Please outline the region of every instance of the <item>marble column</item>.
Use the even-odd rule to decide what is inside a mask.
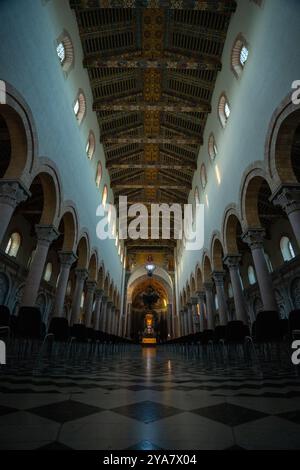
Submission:
[[[111,322],[111,310],[113,305],[112,301],[108,301],[106,307],[106,322],[105,333],[106,331],[109,335],[110,334]]]
[[[192,306],[191,302],[188,302],[187,306],[187,310],[188,326],[188,334],[192,334],[193,332],[193,317]]]
[[[167,316],[168,334],[168,339],[171,339],[172,337],[172,329],[173,331],[172,324],[172,304],[168,304]]]
[[[85,269],[76,269],[75,272],[76,281],[75,288],[72,305],[71,320],[71,324],[78,324],[80,320],[81,299],[84,288],[84,285],[87,278],[88,280],[88,271]]]
[[[85,324],[87,328],[92,328],[92,318],[94,301],[94,297],[97,284],[95,281],[87,281],[86,284],[86,296],[84,308],[85,314]]]
[[[35,228],[37,236],[37,245],[32,260],[27,278],[22,300],[22,306],[35,306],[36,301],[40,285],[44,271],[46,261],[50,245],[59,235],[59,233],[55,227],[51,225],[37,225]]]
[[[214,271],[213,274],[213,278],[215,283],[216,291],[218,302],[219,311],[220,325],[223,326],[227,325],[228,321],[228,311],[225,292],[224,285],[224,280],[225,274],[224,272],[220,272]]]
[[[0,240],[0,245],[2,242],[9,224],[11,220],[13,214],[16,208],[21,202],[26,201],[30,197],[30,193],[26,187],[20,181],[12,180],[0,180]]]
[[[116,319],[115,314],[116,310],[114,305],[112,305],[111,310],[110,317],[111,315],[110,328],[110,333],[114,335],[115,335]]]
[[[100,326],[100,330],[103,332],[105,332],[106,324],[106,313],[108,297],[107,296],[103,296],[102,298],[101,309]]]
[[[207,320],[207,326],[208,330],[214,330],[214,316],[215,312],[213,294],[213,284],[210,282],[205,282],[204,285],[206,300]]]
[[[186,337],[189,333],[188,315],[188,308],[186,305],[183,310],[184,316],[183,314],[184,322],[184,334]]]
[[[132,320],[132,305],[130,302],[127,307],[127,332],[126,334],[128,338],[131,338],[131,334]]]
[[[55,296],[53,312],[54,312],[53,317],[63,317],[64,313],[64,305],[67,288],[69,278],[70,270],[73,264],[77,259],[76,255],[72,252],[59,252],[58,255],[60,262],[60,271],[58,283]]]
[[[95,293],[95,302],[96,300],[95,308],[94,327],[95,332],[100,330],[100,323],[101,309],[102,299],[104,291],[101,289],[97,289]]]
[[[181,309],[179,313],[180,329],[180,336],[184,336],[184,311],[182,310]]]
[[[274,205],[279,206],[284,210],[287,215],[293,230],[295,236],[300,248],[300,185],[284,185],[279,188],[272,196],[270,200],[272,201]]]
[[[224,263],[228,266],[229,270],[231,283],[233,292],[234,301],[236,318],[238,321],[242,321],[244,324],[248,324],[248,315],[247,308],[240,276],[239,266],[241,258],[241,255],[227,255],[224,259]]]
[[[200,332],[203,332],[205,329],[205,292],[203,291],[199,291],[197,292],[199,303],[200,311],[199,324],[200,328]]]
[[[250,247],[255,268],[258,283],[263,304],[265,310],[277,311],[278,309],[272,282],[272,278],[270,273],[268,267],[265,257],[264,250],[264,243],[265,233],[264,229],[257,228],[259,229],[250,229],[243,234],[243,241],[247,243]]]
[[[198,332],[199,332],[199,320],[197,307],[198,301],[198,297],[194,296],[191,298],[192,308],[192,320],[193,332],[194,334]]]

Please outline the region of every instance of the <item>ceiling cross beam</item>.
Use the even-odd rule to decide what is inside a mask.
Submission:
[[[236,2],[232,0],[157,0],[133,0],[129,2],[128,0],[70,0],[70,4],[71,8],[79,9],[111,8],[116,9],[114,8],[151,9],[159,9],[196,10],[225,13],[233,13],[236,8]]]

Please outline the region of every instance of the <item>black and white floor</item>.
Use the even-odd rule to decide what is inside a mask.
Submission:
[[[252,449],[300,449],[300,379],[295,368],[277,364],[222,366],[209,366],[198,360],[171,354],[162,349],[135,349],[134,351],[102,358],[62,363],[58,362],[38,365],[20,361],[15,367],[8,366],[0,368],[0,449],[51,449],[55,450],[82,449],[106,450],[135,449],[151,450]]]

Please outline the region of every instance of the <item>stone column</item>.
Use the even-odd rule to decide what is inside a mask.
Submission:
[[[286,185],[280,187],[272,196],[270,200],[274,205],[279,206],[284,210],[288,217],[299,246],[300,246],[300,185],[297,186],[293,185]]]
[[[28,190],[20,181],[12,180],[0,180],[0,240],[0,245],[2,242],[4,237],[12,216],[16,208],[21,202],[26,201],[30,194]]]
[[[192,305],[189,301],[187,304],[187,310],[188,328],[188,334],[192,334],[193,332],[193,320],[192,322],[193,316],[192,309]]]
[[[243,235],[243,239],[249,246],[251,250],[256,273],[261,296],[263,304],[265,310],[277,311],[278,309],[276,301],[272,282],[272,278],[268,268],[264,253],[264,243],[265,233],[264,229],[257,228],[259,229],[250,229],[245,233]]]
[[[63,317],[64,311],[64,304],[67,287],[69,278],[70,270],[73,264],[77,259],[76,255],[72,252],[59,252],[58,255],[60,262],[60,270],[59,279],[57,287],[55,296],[53,312],[54,312],[54,317]]]
[[[115,335],[119,337],[122,337],[122,321],[123,321],[122,317],[120,313],[120,310],[116,308],[115,313],[115,317],[116,321],[115,326]]]
[[[106,327],[105,331],[109,334],[110,334],[111,322],[111,313],[112,305],[113,305],[111,301],[108,301],[106,307]]]
[[[192,318],[193,332],[194,334],[198,332],[199,332],[199,320],[197,306],[198,302],[198,298],[197,297],[193,297],[191,298],[192,308]]]
[[[214,330],[214,315],[215,309],[214,309],[213,288],[213,284],[210,282],[205,282],[204,285],[206,299],[207,319],[207,323],[208,330]]]
[[[172,329],[173,331],[172,324],[172,304],[168,304],[167,307],[167,322],[168,334],[168,338],[169,340],[172,336]]]
[[[94,327],[95,332],[100,330],[100,324],[101,306],[103,294],[104,291],[101,289],[97,289],[95,293],[95,302],[96,300],[95,308]]]
[[[184,323],[183,310],[180,310],[179,315],[180,331],[180,336],[184,336]]]
[[[224,278],[225,274],[224,272],[220,272],[214,271],[213,273],[213,277],[215,284],[216,288],[216,292],[218,301],[219,311],[220,325],[223,326],[227,325],[228,321],[228,312],[225,292],[224,285]]]
[[[38,225],[35,227],[37,236],[37,244],[30,267],[23,295],[22,302],[22,306],[35,306],[36,301],[38,292],[43,274],[48,253],[49,248],[51,244],[59,235],[59,233],[55,227],[51,225]]]
[[[184,322],[184,335],[187,336],[188,334],[189,329],[188,322],[188,309],[186,305],[183,310],[184,316],[183,314]]]
[[[84,308],[85,312],[85,324],[87,328],[92,328],[92,317],[94,300],[94,296],[97,284],[95,281],[87,281],[86,284],[86,291],[87,291]]]
[[[236,319],[243,322],[244,324],[248,324],[248,316],[245,298],[244,295],[240,276],[239,267],[241,256],[239,255],[227,255],[224,259],[224,263],[228,266],[230,275],[230,277],[233,293],[235,308]]]
[[[100,329],[103,332],[105,332],[106,324],[106,311],[108,298],[107,296],[103,296],[102,298],[101,311]]]
[[[205,329],[205,314],[204,316],[205,308],[205,292],[203,291],[198,291],[197,293],[199,301],[200,311],[200,316],[199,320],[200,332],[203,332]]]
[[[79,323],[80,317],[81,300],[85,282],[88,277],[88,271],[85,269],[76,269],[75,273],[76,279],[76,283],[75,288],[72,305],[71,320],[71,325]]]
[[[132,305],[130,302],[127,307],[127,337],[130,338],[131,338],[131,334],[132,316]]]
[[[116,319],[115,314],[116,310],[114,305],[112,305],[110,314],[111,318],[110,325],[110,333],[114,335],[115,335]]]

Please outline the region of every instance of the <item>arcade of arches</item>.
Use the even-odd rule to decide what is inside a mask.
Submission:
[[[78,409],[70,402],[72,421],[86,416],[82,405],[106,407],[130,433],[120,438],[112,433],[101,442],[83,440],[83,448],[130,448],[134,445],[167,448],[232,448],[262,448],[258,440],[264,435],[266,448],[300,448],[299,383],[289,356],[291,340],[298,338],[300,327],[300,107],[293,83],[299,78],[300,60],[292,52],[299,41],[299,5],[290,0],[185,1],[147,2],[133,2],[129,7],[126,1],[49,0],[26,9],[20,0],[0,4],[1,25],[0,68],[0,338],[9,336],[7,375],[12,375],[16,360],[30,376],[35,366],[35,346],[40,355],[42,342],[49,333],[53,347],[57,342],[79,361],[78,375],[86,373],[79,354],[91,354],[90,389],[98,378],[113,387],[124,387],[141,396],[122,402],[112,389],[112,403],[102,395],[87,394]],[[189,252],[186,239],[177,240],[172,229],[170,239],[164,239],[160,227],[158,239],[121,239],[117,223],[109,216],[108,225],[112,225],[113,239],[100,240],[97,235],[97,207],[113,203],[119,216],[119,196],[127,196],[129,207],[135,204],[188,204],[204,206],[205,223],[203,248]],[[35,416],[63,423],[62,438],[57,429],[43,438],[29,439],[32,449],[51,444],[80,449],[80,445],[57,411],[39,409]],[[203,435],[195,439],[176,415],[193,413],[192,427],[203,427]],[[282,440],[267,421],[272,413],[282,422],[290,439]],[[8,401],[4,394],[14,391],[5,383],[0,386],[0,409],[11,406],[19,412],[17,401]],[[254,380],[267,376],[274,379],[274,388],[257,382],[258,396],[251,392],[246,373]],[[240,367],[243,372],[238,380],[241,394],[229,384],[230,394],[221,384]],[[165,422],[166,436],[157,437],[155,425],[142,416],[143,412]],[[23,448],[25,440],[7,434],[0,448]],[[239,327],[238,348],[232,349],[230,330]],[[214,437],[209,441],[199,417],[208,422]],[[283,356],[277,365],[272,344],[276,341]],[[144,339],[155,339],[155,349],[140,346]],[[284,374],[292,374],[290,390],[284,389]],[[136,421],[142,422],[142,445],[136,431]],[[169,428],[182,426],[185,431],[177,437]],[[263,421],[256,440],[255,419]],[[36,41],[23,37],[27,20],[31,26],[26,32]],[[162,397],[163,389],[172,387],[169,397]],[[44,406],[56,406],[50,401],[36,400]],[[47,390],[50,395],[55,384],[55,378]],[[40,43],[39,57],[33,42]],[[235,438],[227,432],[236,427]],[[266,335],[258,336],[260,325]],[[276,362],[279,372],[272,376]],[[268,403],[268,392],[275,400]],[[272,338],[273,327],[279,333]]]

